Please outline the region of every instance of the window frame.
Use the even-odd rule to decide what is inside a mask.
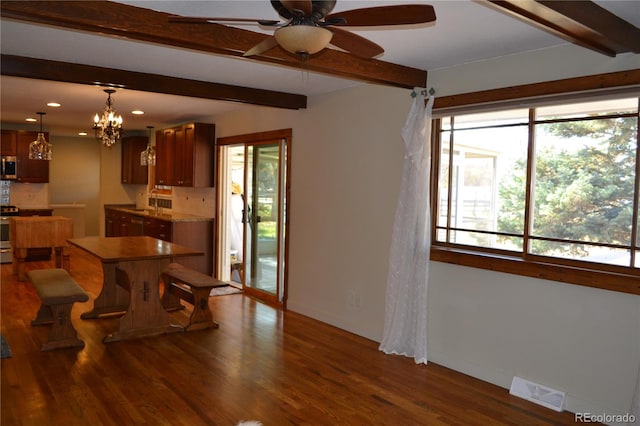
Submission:
[[[501,272],[633,294],[640,294],[640,268],[588,262],[563,258],[549,257],[528,253],[528,207],[525,211],[524,251],[516,253],[504,250],[436,241],[438,205],[438,179],[441,149],[438,132],[433,130],[431,142],[432,152],[430,188],[431,192],[432,242],[430,260]],[[579,102],[593,98],[618,95],[640,97],[640,69],[581,77],[445,97],[436,99],[433,111],[433,129],[439,129],[440,117],[472,112],[484,112],[509,109],[527,103],[527,108],[562,102]],[[640,148],[636,153],[636,168],[635,183],[636,191],[640,193]],[[531,182],[532,168],[531,164],[533,144],[529,144],[527,172],[527,181]],[[639,224],[635,223],[631,246],[633,251],[637,229]],[[529,116],[530,133],[535,125],[535,117]],[[637,193],[634,201],[635,211],[638,211],[639,197]],[[526,191],[527,205],[531,197],[529,186]]]

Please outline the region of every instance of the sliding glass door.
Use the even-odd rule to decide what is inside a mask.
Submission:
[[[220,147],[221,170],[228,170],[222,173],[220,185],[223,192],[218,194],[218,201],[221,205],[218,245],[222,250],[218,253],[219,276],[242,284],[245,293],[279,305],[283,305],[286,293],[286,243],[287,239],[286,198],[288,185],[287,160],[289,138],[283,137],[271,138],[254,141],[247,135],[249,140],[243,143]],[[237,229],[241,229],[241,246],[237,247]],[[233,137],[232,141],[236,141],[241,137]]]

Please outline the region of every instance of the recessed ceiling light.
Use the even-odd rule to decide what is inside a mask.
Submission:
[[[140,110],[135,110],[131,111],[132,114],[137,115],[143,115],[144,113],[144,111]]]
[[[81,136],[87,136],[87,132],[79,132],[78,135]]]
[[[25,121],[30,122],[37,122],[37,119],[30,117],[29,117],[25,119]]]
[[[61,104],[57,102],[51,102],[47,103],[48,108],[49,107],[52,107],[57,108],[61,106]]]

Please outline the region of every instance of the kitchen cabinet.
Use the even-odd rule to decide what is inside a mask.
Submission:
[[[174,186],[197,187],[214,187],[215,165],[215,125],[206,123],[191,123],[162,131],[157,134],[162,140],[156,149],[157,156],[156,163],[156,184]]]
[[[143,235],[142,229],[142,218],[117,210],[105,209],[105,236],[110,237],[126,237],[138,235]]]
[[[49,183],[49,161],[43,160],[33,160],[29,159],[29,144],[37,139],[38,132],[18,130],[16,136],[17,176],[16,181],[23,183]],[[44,135],[46,140],[49,141],[49,134],[45,132]]]
[[[144,235],[150,236],[156,238],[161,239],[165,241],[172,242],[172,223],[168,221],[158,219],[149,217],[146,217],[143,223]]]
[[[213,220],[188,215],[176,214],[169,214],[158,216],[154,216],[147,213],[130,211],[125,207],[105,206],[105,237],[140,235],[144,235],[189,247],[203,252],[204,256],[197,256],[181,258],[179,262],[185,266],[209,275],[213,274]]]
[[[130,136],[122,139],[121,172],[121,183],[126,184],[147,184],[148,180],[148,166],[144,166],[140,164],[140,155],[146,148],[148,144],[148,137],[144,136]]]
[[[15,130],[2,129],[0,137],[0,155],[5,156],[17,156],[17,134]]]
[[[50,247],[45,247],[41,248],[31,248],[27,249],[27,253],[25,261],[50,260],[52,253]],[[52,216],[53,209],[45,208],[37,209],[23,208],[19,210],[19,216],[23,217],[44,216]]]
[[[105,236],[108,237],[119,236],[117,224],[117,219],[119,215],[117,211],[109,209],[105,209]]]
[[[164,129],[156,132],[156,158],[155,179],[155,183],[161,185],[172,185],[172,166],[173,152],[175,144],[175,129]]]

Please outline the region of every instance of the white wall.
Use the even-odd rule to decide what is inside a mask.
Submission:
[[[49,191],[51,204],[84,204],[84,234],[89,235],[99,235],[99,224],[98,220],[100,208],[100,151],[101,147],[94,138],[80,137],[52,137],[53,151],[50,167]]]
[[[144,185],[125,185],[121,184],[121,146],[115,144],[112,148],[108,148],[101,146],[100,157],[100,206],[99,217],[100,235],[104,235],[105,230],[104,209],[104,204],[136,204],[137,192],[144,188]]]
[[[567,409],[574,412],[621,414],[629,412],[640,360],[640,297],[631,295],[432,262],[429,295],[429,359],[504,387],[509,387],[512,377],[517,375],[567,392]],[[447,95],[588,75],[640,68],[640,55],[627,54],[609,58],[575,46],[567,45],[555,48],[429,72],[428,86],[436,89],[438,94]]]
[[[355,88],[309,99],[307,110],[295,111],[281,111],[263,108],[254,116],[249,112],[238,112],[215,118],[218,137],[293,127],[290,209],[289,308],[373,339],[379,339],[382,331],[385,292],[390,240],[403,156],[399,131],[410,105],[409,90],[371,85]],[[348,306],[350,292],[355,292],[360,301],[361,307]]]
[[[310,98],[307,110],[285,112],[262,107],[215,117],[218,137],[293,127],[289,297],[288,308],[377,341],[382,337],[389,245],[402,167],[403,149],[399,133],[410,105],[409,91],[370,85]],[[640,360],[640,298],[636,296],[433,262],[431,266],[429,297],[429,359],[507,388],[514,374],[568,392],[568,410],[623,414],[629,409]],[[435,87],[439,96],[640,67],[638,55],[624,55],[613,60],[571,45],[558,48],[430,72],[428,87]],[[350,306],[349,299],[354,291],[361,306]]]

